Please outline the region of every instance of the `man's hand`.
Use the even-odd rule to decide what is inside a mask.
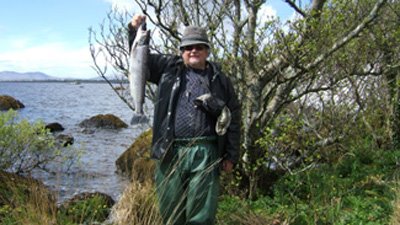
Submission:
[[[136,29],[138,29],[142,22],[144,22],[146,18],[146,16],[142,15],[134,15],[131,21],[131,25]]]
[[[227,160],[223,160],[222,163],[223,170],[228,173],[231,173],[233,170],[233,166],[234,166],[232,162],[233,161]]]

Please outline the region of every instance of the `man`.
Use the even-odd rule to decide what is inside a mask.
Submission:
[[[238,159],[240,145],[240,106],[230,80],[226,77],[215,63],[207,61],[210,51],[210,44],[205,30],[199,27],[190,26],[185,29],[180,43],[181,56],[150,54],[149,59],[150,76],[148,81],[158,85],[157,98],[155,102],[153,128],[152,157],[157,159],[156,174],[156,186],[161,213],[164,224],[185,225],[214,225],[219,189],[219,168],[230,173]],[[231,121],[226,133],[218,135],[215,129],[216,123],[224,106],[230,111]],[[132,45],[137,30],[141,23],[145,21],[145,16],[135,15],[129,25],[129,44]],[[201,96],[210,96],[202,100]]]

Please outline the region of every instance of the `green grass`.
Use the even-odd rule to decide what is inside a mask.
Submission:
[[[246,217],[253,218],[257,217],[264,218],[272,223],[252,223],[257,224],[285,223],[290,224],[344,224],[374,224],[378,225],[389,224],[393,213],[393,203],[396,198],[396,192],[398,192],[398,179],[400,151],[374,150],[369,148],[367,144],[352,150],[335,163],[331,164],[321,164],[310,170],[292,175],[288,174],[282,177],[273,187],[273,196],[260,196],[256,201],[245,200],[234,197],[223,196],[219,208],[218,217],[221,224],[242,224]],[[230,222],[221,222],[226,220]]]
[[[64,207],[60,207],[57,212],[57,218],[58,224],[92,224],[96,222],[98,223],[102,222],[106,220],[110,212],[110,206],[107,202],[103,197],[95,195],[89,198],[78,200]]]

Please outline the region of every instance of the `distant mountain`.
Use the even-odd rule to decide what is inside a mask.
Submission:
[[[1,71],[0,74],[0,81],[38,81],[53,80],[57,80],[60,78],[53,77],[41,72],[30,72],[22,73],[11,71]]]

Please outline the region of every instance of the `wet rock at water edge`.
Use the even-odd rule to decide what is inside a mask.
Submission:
[[[23,103],[16,99],[10,96],[6,95],[0,95],[0,110],[5,111],[10,109],[14,109],[15,110],[20,109],[25,107]]]
[[[66,134],[61,134],[57,135],[55,139],[56,139],[57,143],[61,146],[66,147],[73,144],[74,142],[74,137],[70,135]]]
[[[82,128],[80,132],[84,134],[94,134],[95,133],[95,129],[93,128]]]
[[[113,129],[117,129],[126,128],[129,126],[119,118],[116,116],[112,114],[100,114],[87,119],[86,119],[79,124],[80,127],[87,128],[96,128]]]
[[[142,183],[146,181],[152,181],[155,167],[155,162],[150,157],[150,152],[152,135],[152,131],[153,130],[149,129],[142,133],[134,142],[116,161],[117,173],[121,174],[126,176],[132,180]]]
[[[52,123],[46,124],[45,128],[48,129],[51,133],[56,132],[63,131],[64,129],[64,127],[59,123],[56,122]]]

